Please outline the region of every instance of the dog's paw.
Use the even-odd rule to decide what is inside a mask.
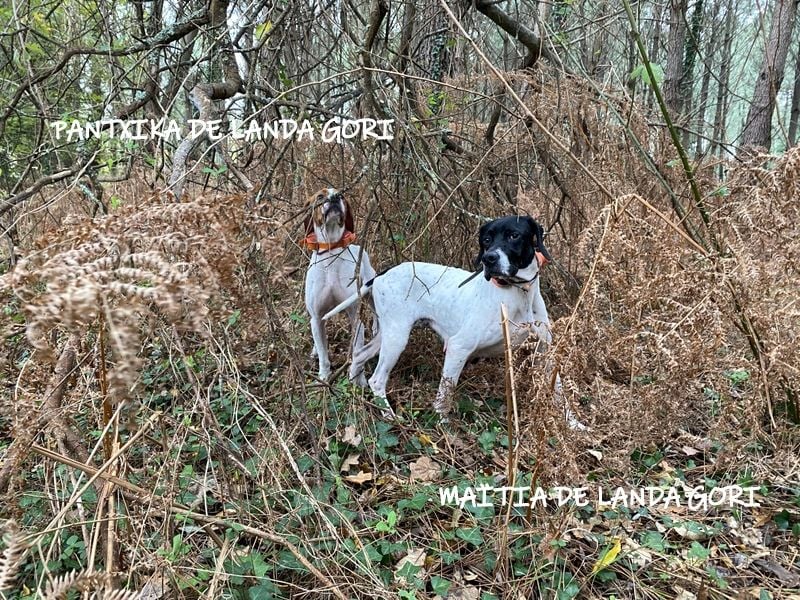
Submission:
[[[393,410],[386,397],[379,396],[375,395],[375,402],[381,412],[381,416],[384,420],[389,421],[397,421],[397,416]]]
[[[348,373],[348,377],[351,382],[361,388],[368,388],[368,382],[363,369],[358,373],[354,373],[351,369]]]

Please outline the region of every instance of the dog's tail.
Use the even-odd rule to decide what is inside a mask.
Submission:
[[[375,277],[364,284],[356,294],[354,294],[327,313],[323,316],[323,320],[327,320],[331,317],[345,310],[357,302],[362,298],[368,296],[372,291],[372,287]]]

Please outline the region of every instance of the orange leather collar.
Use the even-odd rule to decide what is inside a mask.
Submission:
[[[356,241],[356,234],[350,231],[346,231],[340,240],[334,243],[326,243],[317,241],[316,234],[312,232],[303,239],[301,243],[304,247],[310,250],[320,252],[324,252],[335,249],[347,247],[348,246]]]

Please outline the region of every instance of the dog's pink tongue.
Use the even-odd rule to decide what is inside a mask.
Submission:
[[[491,282],[497,287],[502,288],[507,287],[508,284],[505,280],[493,277],[492,279],[491,277]]]

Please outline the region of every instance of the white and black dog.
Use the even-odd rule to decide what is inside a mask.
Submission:
[[[309,314],[315,353],[319,360],[319,379],[328,380],[331,370],[325,326],[321,316],[340,302],[348,300],[347,313],[353,330],[352,351],[354,355],[360,353],[364,344],[364,326],[359,318],[357,302],[360,282],[374,279],[375,273],[367,253],[360,246],[355,244],[354,222],[351,210],[342,193],[333,188],[319,190],[308,198],[306,207],[309,213],[305,221],[305,237],[301,243],[312,252],[305,283],[305,302]],[[366,380],[362,371],[355,378],[359,385],[366,386]]]
[[[505,304],[513,344],[518,345],[533,331],[542,342],[549,344],[551,340],[548,313],[540,291],[539,270],[551,258],[544,245],[542,227],[533,218],[526,216],[507,216],[487,223],[480,228],[479,237],[480,250],[475,266],[482,266],[484,278],[475,278],[467,271],[442,265],[409,261],[390,269],[368,282],[355,294],[325,315],[323,320],[350,307],[361,297],[371,293],[381,332],[353,355],[350,378],[362,374],[366,362],[380,352],[379,361],[369,383],[375,395],[385,399],[389,375],[407,344],[410,332],[416,324],[427,325],[443,339],[445,350],[444,367],[434,407],[443,418],[447,415],[453,390],[468,359],[477,356],[501,355],[504,349],[500,306]],[[572,427],[581,427],[568,412]],[[392,414],[388,403],[384,413]]]

